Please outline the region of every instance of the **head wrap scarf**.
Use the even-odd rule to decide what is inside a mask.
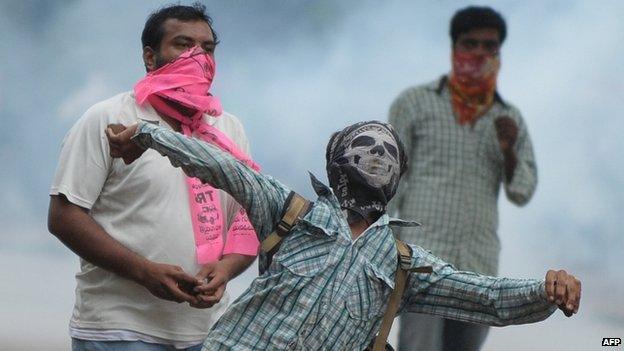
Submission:
[[[406,157],[402,143],[391,125],[377,121],[369,121],[354,124],[332,135],[328,144],[326,152],[327,170],[329,182],[342,208],[347,210],[349,224],[364,218],[368,222],[386,212],[387,205],[396,192],[400,178],[406,169]]]

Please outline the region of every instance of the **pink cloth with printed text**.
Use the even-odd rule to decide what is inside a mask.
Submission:
[[[229,153],[234,157],[255,170],[259,170],[259,166],[226,135],[214,127],[204,122],[202,118],[204,113],[217,117],[223,112],[219,99],[208,93],[215,73],[215,64],[212,58],[197,46],[186,51],[173,61],[149,73],[135,85],[134,89],[137,102],[141,106],[147,101],[159,112],[180,121],[184,135],[191,136],[195,133],[202,140],[215,145]],[[192,177],[186,177],[188,189],[192,224],[195,238],[197,261],[201,264],[218,261],[224,254],[234,253],[257,256],[259,246],[257,236],[244,210],[237,212],[227,232],[224,244],[222,235],[225,222],[217,189]],[[180,112],[180,105],[190,113],[184,114]]]

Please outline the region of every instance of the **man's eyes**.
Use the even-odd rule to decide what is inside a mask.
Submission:
[[[492,40],[487,40],[482,42],[485,49],[489,51],[498,49],[499,45],[500,44],[496,41]]]
[[[185,41],[183,42],[178,42],[177,41],[176,46],[181,47],[189,48],[193,46],[193,43],[191,42]]]
[[[479,43],[477,40],[473,39],[465,39],[462,41],[462,45],[467,48],[473,48],[477,47],[478,43]]]
[[[485,51],[493,53],[497,51],[500,47],[500,43],[496,40],[480,40],[467,38],[460,41],[460,46],[468,50],[476,49],[480,44]]]

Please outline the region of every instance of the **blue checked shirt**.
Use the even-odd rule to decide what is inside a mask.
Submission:
[[[363,350],[378,332],[394,283],[397,266],[397,251],[391,227],[416,225],[383,215],[354,241],[345,217],[333,192],[312,176],[312,185],[319,196],[311,209],[293,228],[282,244],[267,272],[257,278],[245,292],[232,304],[210,332],[204,344],[204,350]],[[428,313],[459,320],[500,326],[535,322],[547,318],[557,308],[546,301],[543,280],[510,279],[489,277],[467,272],[460,272],[420,247],[411,245],[412,255],[409,267],[433,266],[433,274],[410,273],[399,311]],[[141,123],[134,139],[141,147],[154,149],[169,158],[174,166],[181,167],[185,172],[229,193],[245,208],[260,240],[264,240],[273,230],[280,219],[285,200],[291,190],[274,178],[257,173],[216,147],[151,124]]]

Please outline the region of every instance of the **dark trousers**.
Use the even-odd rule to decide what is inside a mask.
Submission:
[[[478,351],[483,345],[490,327],[484,325],[461,322],[430,315],[411,313],[403,313],[400,318],[399,340],[398,351]]]

